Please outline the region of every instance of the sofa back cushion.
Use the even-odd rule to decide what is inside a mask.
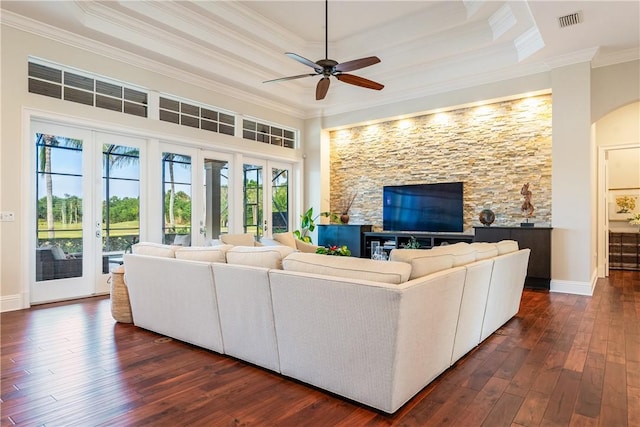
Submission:
[[[175,258],[175,251],[178,247],[174,246],[150,242],[140,242],[133,245],[132,248],[132,253],[136,254],[160,257]]]
[[[411,272],[409,280],[421,277],[443,270],[453,267],[454,258],[451,254],[435,252],[430,250],[414,249],[393,249],[390,254],[390,261],[406,262],[411,265]]]
[[[236,246],[226,251],[226,259],[228,264],[234,264],[251,266],[275,269],[283,269],[283,258],[294,252],[295,250],[286,246],[264,246],[260,247],[246,246]]]
[[[513,240],[503,240],[495,244],[498,250],[498,254],[501,255],[509,253],[518,251],[519,250],[519,246],[517,241]]]
[[[447,245],[434,247],[430,250],[439,253],[449,254],[453,256],[453,267],[462,266],[476,261],[476,252],[474,248],[469,243],[463,242]]]
[[[244,233],[242,234],[221,234],[219,237],[220,241],[224,244],[232,245],[237,246],[255,246],[256,243],[254,235],[251,233]]]
[[[295,252],[287,256],[283,261],[283,266],[284,270],[302,272],[316,274],[326,276],[334,276],[353,279],[359,279],[394,284],[398,284],[406,282],[409,278],[411,273],[411,265],[403,262],[385,261],[381,261],[351,257],[333,256],[299,252]]]
[[[476,250],[476,258],[478,261],[486,259],[492,258],[498,255],[498,249],[495,243],[479,242],[475,242],[470,245]]]
[[[210,262],[226,263],[226,252],[234,247],[230,245],[217,245],[219,246],[189,247],[178,248],[175,252],[175,258],[188,260]]]

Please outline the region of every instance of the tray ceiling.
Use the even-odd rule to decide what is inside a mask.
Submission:
[[[309,68],[285,56],[284,52],[294,52],[313,61],[324,58],[324,2],[315,0],[294,1],[2,1],[2,22],[91,50],[106,53],[131,63],[300,117],[312,117],[337,114],[541,72],[578,62],[591,61],[594,67],[640,58],[640,1],[484,1],[480,0],[418,1],[329,1],[329,57],[339,62],[375,55],[383,62],[352,73],[385,84],[383,91],[366,90],[332,79],[330,91],[324,101],[315,101],[315,86],[320,76],[264,85],[263,80],[312,72]],[[561,28],[558,18],[575,13],[579,23]]]

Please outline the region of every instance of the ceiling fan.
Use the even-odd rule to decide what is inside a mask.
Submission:
[[[296,79],[319,75],[323,75],[316,87],[316,100],[321,100],[325,98],[330,84],[330,76],[334,76],[339,80],[346,83],[370,89],[379,90],[383,89],[384,85],[374,81],[351,74],[346,74],[346,72],[357,70],[380,62],[379,58],[375,56],[366,57],[341,63],[328,58],[328,0],[325,0],[325,58],[314,62],[297,54],[289,52],[284,53],[289,57],[297,61],[314,69],[315,73],[304,74],[286,77],[265,81],[262,83],[276,82]]]

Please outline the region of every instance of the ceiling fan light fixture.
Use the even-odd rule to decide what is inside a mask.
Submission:
[[[321,100],[325,98],[330,84],[330,76],[334,76],[339,80],[349,84],[370,89],[381,90],[385,85],[357,76],[343,73],[356,70],[381,62],[379,58],[375,56],[366,57],[341,63],[328,58],[328,0],[325,0],[325,58],[314,62],[297,54],[290,52],[285,53],[288,57],[314,69],[315,74],[304,74],[267,80],[262,83],[265,83],[292,80],[311,76],[320,75],[322,76],[316,87],[316,100]]]

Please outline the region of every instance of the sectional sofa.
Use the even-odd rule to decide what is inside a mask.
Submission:
[[[150,243],[140,243],[123,259],[134,324],[140,327],[234,357],[299,380],[388,413],[393,413],[423,388],[517,313],[526,275],[530,249],[519,249],[513,240],[496,243],[463,243],[425,250],[398,249],[391,251],[390,261],[384,261],[303,253],[284,245],[256,247],[224,245],[200,248],[180,248]]]

